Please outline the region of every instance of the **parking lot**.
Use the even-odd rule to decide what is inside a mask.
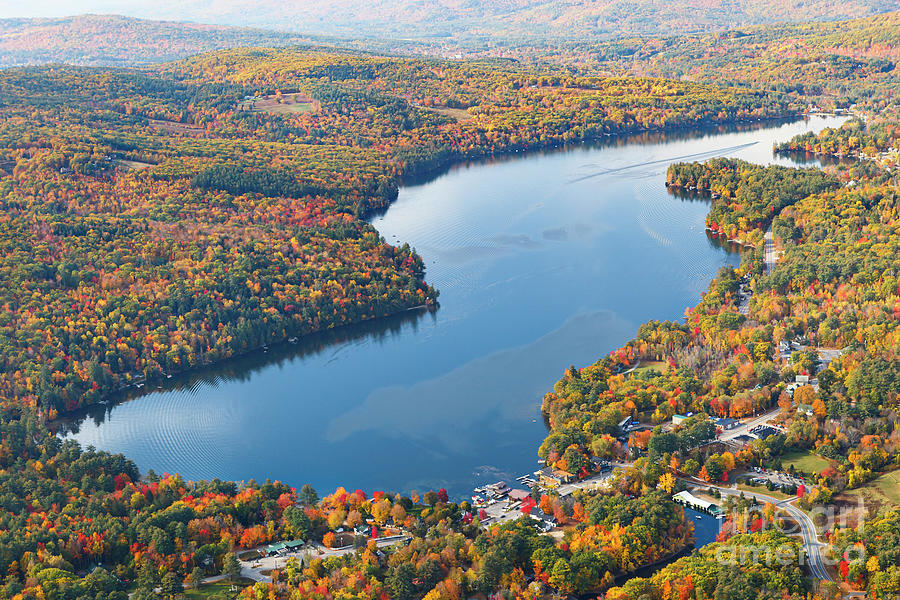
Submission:
[[[807,482],[801,477],[778,471],[769,470],[759,467],[749,467],[748,472],[750,476],[750,482],[763,485],[770,481],[780,488],[787,488],[802,485],[807,485]]]

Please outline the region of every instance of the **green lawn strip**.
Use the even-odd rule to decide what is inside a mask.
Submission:
[[[254,583],[251,579],[241,578],[233,582],[223,581],[204,584],[198,589],[191,587],[186,587],[184,594],[184,598],[189,599],[211,599],[215,598],[230,599],[234,597],[237,592],[231,591],[231,587],[234,586],[241,589]]]
[[[745,495],[749,497],[753,495],[763,495],[778,499],[779,500],[787,499],[795,497],[794,495],[789,495],[777,490],[773,490],[771,491],[763,485],[759,486],[752,485],[748,483],[738,483],[737,486],[738,489],[745,492]]]

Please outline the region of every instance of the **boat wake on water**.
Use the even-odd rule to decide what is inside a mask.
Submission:
[[[759,142],[755,141],[744,144],[697,153],[671,157],[608,169],[603,170],[569,180],[566,185],[578,183],[590,179],[631,169],[660,164],[668,164],[681,161],[716,157],[721,156],[742,150],[756,145]]]

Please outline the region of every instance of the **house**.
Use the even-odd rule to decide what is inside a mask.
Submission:
[[[551,531],[557,524],[556,520],[550,516],[539,516],[536,514],[538,511],[534,509],[528,513],[528,516],[538,522],[539,526],[544,533]]]
[[[720,418],[714,421],[716,426],[721,428],[726,431],[733,429],[741,424],[738,420],[731,418]]]
[[[810,379],[809,375],[797,375],[795,378],[795,382],[800,385],[805,385],[809,384]]]
[[[629,432],[634,426],[638,424],[638,421],[634,420],[630,415],[620,421],[617,426],[618,430],[621,434],[625,434]]]
[[[679,414],[674,414],[672,417],[672,424],[675,425],[679,425],[688,418],[687,416]]]
[[[594,467],[594,470],[601,473],[608,472],[613,470],[613,466],[608,460],[597,457],[591,457],[591,461]]]
[[[290,540],[288,541],[284,541],[268,545],[263,551],[266,556],[275,556],[292,552],[296,552],[300,550],[304,544],[304,540]]]
[[[523,501],[531,495],[531,492],[526,490],[520,489],[513,489],[509,491],[508,496],[509,500],[513,502]]]
[[[765,439],[772,435],[776,435],[782,433],[779,429],[768,425],[759,425],[750,430],[750,436],[759,439]]]
[[[569,483],[575,479],[574,475],[565,471],[551,467],[545,467],[536,473],[539,477],[540,483],[544,485],[555,487],[564,484]]]
[[[814,413],[812,406],[808,404],[801,403],[797,405],[797,413],[808,416],[812,416]]]
[[[490,497],[498,498],[503,496],[507,494],[510,489],[508,485],[504,482],[500,481],[492,484],[486,485],[484,488],[486,494]]]

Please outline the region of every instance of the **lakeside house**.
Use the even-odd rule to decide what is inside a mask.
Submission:
[[[711,502],[698,498],[686,490],[675,494],[672,498],[675,502],[689,507],[702,512],[706,512],[712,514],[718,514],[722,511],[717,505]]]
[[[510,489],[508,485],[504,482],[500,481],[495,483],[484,486],[484,490],[488,497],[496,498],[500,498],[509,493]]]
[[[623,418],[617,425],[617,430],[619,431],[620,435],[624,435],[628,433],[633,430],[635,426],[639,425],[639,421],[635,420],[630,416]]]
[[[540,470],[535,473],[539,478],[540,483],[549,487],[555,487],[572,482],[575,478],[575,476],[568,472],[548,466]]]
[[[508,494],[508,498],[510,502],[519,502],[523,501],[531,495],[530,491],[522,489],[511,489]]]
[[[555,518],[551,516],[542,514],[539,508],[533,506],[529,511],[525,512],[525,515],[538,522],[539,526],[544,533],[550,532],[553,528],[557,527],[558,524]]]

